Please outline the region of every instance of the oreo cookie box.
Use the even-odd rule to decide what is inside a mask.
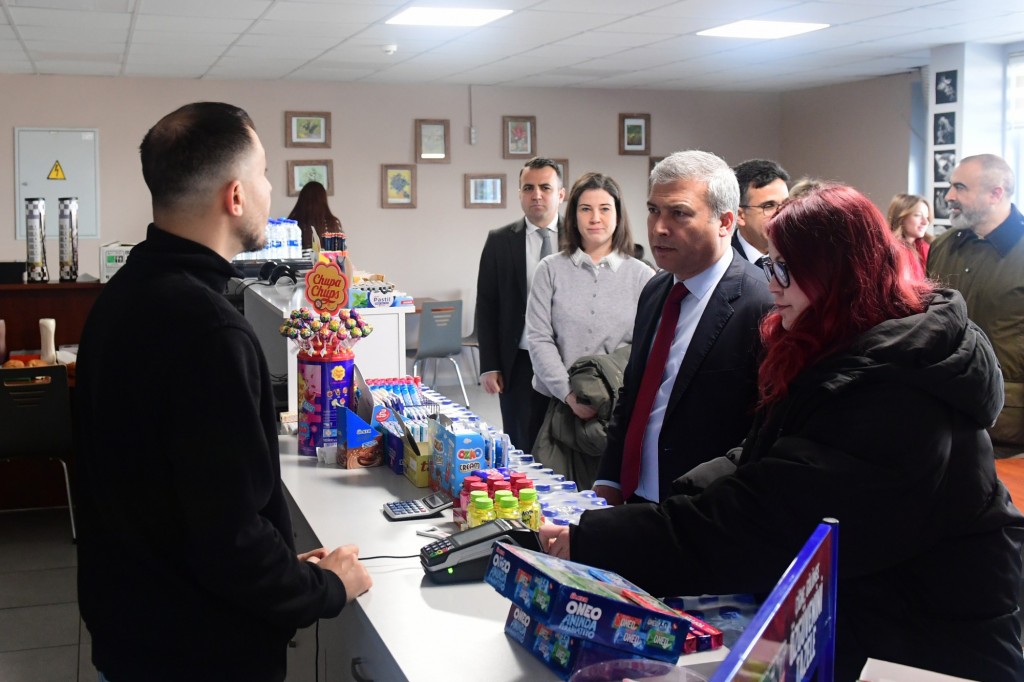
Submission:
[[[560,634],[643,657],[675,663],[683,651],[690,628],[689,623],[683,616],[641,589],[614,573],[517,547],[495,543],[485,581],[543,625]]]

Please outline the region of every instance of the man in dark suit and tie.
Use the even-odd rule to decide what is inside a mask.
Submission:
[[[757,370],[760,353],[759,321],[773,304],[763,272],[735,252],[730,245],[740,193],[735,174],[723,160],[704,151],[677,152],[660,162],[652,172],[648,203],[648,237],[656,263],[663,270],[650,280],[640,296],[633,334],[634,341],[594,489],[614,505],[628,500],[660,501],[671,494],[672,481],[696,466],[724,454],[747,436],[757,395]]]
[[[519,192],[524,218],[489,233],[481,255],[477,286],[476,325],[479,341],[481,384],[486,392],[499,395],[504,431],[509,435],[514,446],[531,452],[550,400],[532,388],[533,368],[525,335],[525,313],[534,271],[542,258],[558,251],[562,222],[557,210],[565,195],[560,170],[553,160],[537,157],[528,160],[520,173]]]
[[[775,161],[760,159],[752,159],[741,163],[734,167],[740,190],[740,203],[736,218],[737,226],[733,234],[732,245],[739,254],[751,262],[755,262],[767,253],[766,223],[778,210],[781,205],[789,196],[787,185],[790,175]]]

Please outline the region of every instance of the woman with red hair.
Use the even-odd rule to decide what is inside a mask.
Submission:
[[[677,481],[680,492],[658,504],[631,504],[584,514],[577,528],[543,528],[550,553],[615,571],[658,595],[769,591],[822,518],[833,517],[840,521],[836,680],[855,681],[868,656],[985,682],[1024,680],[1024,661],[1016,617],[1024,523],[995,474],[991,442],[985,430],[1003,404],[1001,376],[988,339],[968,318],[961,294],[904,277],[905,260],[883,216],[864,195],[849,187],[828,184],[786,204],[768,225],[769,255],[762,262],[777,307],[761,323],[766,354],[760,369],[760,405],[736,466],[722,460],[703,465]]]

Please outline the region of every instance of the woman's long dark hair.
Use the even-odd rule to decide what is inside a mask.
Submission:
[[[617,223],[612,239],[612,248],[624,256],[633,257],[633,241],[629,220],[621,200],[621,190],[616,182],[610,176],[593,172],[587,172],[576,181],[571,190],[564,219],[565,227],[562,240],[562,250],[567,256],[575,253],[578,248],[583,248],[576,212],[582,194],[589,190],[600,189],[606,191],[613,199],[616,212]]]
[[[297,201],[288,218],[297,221],[302,232],[302,248],[309,248],[311,244],[311,230],[316,230],[319,237],[325,232],[341,231],[341,222],[330,210],[327,200],[327,194],[323,185],[316,181],[312,181],[305,184],[300,191]]]
[[[810,305],[796,319],[789,330],[783,329],[779,313],[773,311],[762,321],[761,332],[766,354],[759,371],[760,404],[768,405],[784,397],[792,380],[807,366],[845,347],[858,335],[886,320],[902,318],[923,311],[933,290],[932,285],[924,281],[912,281],[904,275],[904,255],[884,216],[863,194],[848,186],[827,184],[786,203],[767,226],[768,238],[790,269],[792,278],[810,300]]]

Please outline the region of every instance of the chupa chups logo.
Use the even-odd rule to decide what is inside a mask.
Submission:
[[[318,313],[335,314],[348,303],[349,280],[336,263],[327,263],[319,262],[305,275],[306,289],[305,298]]]
[[[390,418],[390,411],[386,408],[381,408],[378,412],[376,417],[377,421],[382,423],[386,421]]]

